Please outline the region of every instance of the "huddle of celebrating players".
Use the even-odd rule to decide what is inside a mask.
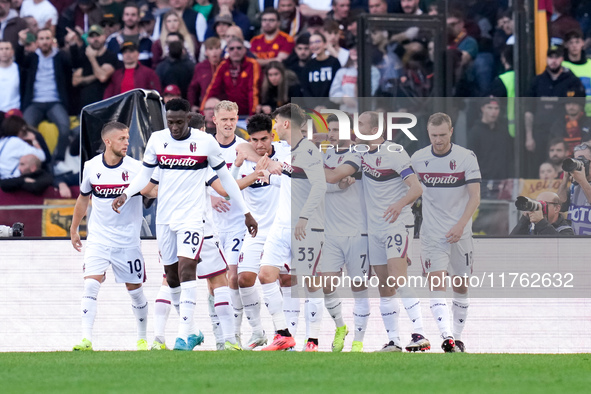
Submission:
[[[331,278],[345,270],[350,277],[363,278],[375,273],[379,282],[380,310],[389,341],[379,351],[403,351],[398,327],[399,297],[412,324],[411,340],[404,348],[409,351],[429,350],[431,346],[424,332],[420,303],[411,287],[393,285],[391,278],[406,278],[414,221],[410,206],[422,195],[424,218],[420,236],[422,265],[429,278],[440,279],[431,291],[430,308],[443,340],[441,347],[446,352],[465,352],[461,338],[469,305],[467,280],[454,281],[451,311],[446,302],[443,276],[470,276],[472,268],[472,242],[471,217],[478,206],[480,174],[474,153],[451,143],[452,127],[449,116],[440,112],[430,116],[427,129],[432,144],[410,156],[399,146],[383,139],[379,132],[379,113],[367,111],[359,116],[358,131],[370,140],[361,141],[367,149],[356,149],[353,140],[339,140],[339,120],[333,114],[327,118],[330,147],[323,153],[301,133],[307,116],[295,103],[277,108],[272,117],[258,113],[247,120],[248,143],[235,135],[239,107],[233,102],[222,101],[215,106],[216,136],[205,133],[203,116],[189,113],[189,102],[177,98],[165,104],[168,128],[151,134],[141,163],[126,155],[129,137],[127,126],[114,122],[104,125],[102,136],[106,150],[85,164],[80,196],[76,204],[71,229],[72,245],[82,251],[78,228],[93,194],[93,209],[88,221],[88,236],[84,258],[84,291],[82,299],[82,340],[73,350],[92,350],[92,328],[95,317],[98,291],[108,265],[112,265],[116,281],[126,283],[138,328],[137,350],[149,350],[146,331],[148,303],[143,293],[144,263],[139,244],[142,198],[158,198],[156,229],[158,246],[165,277],[155,303],[153,350],[166,349],[164,330],[172,304],[179,314],[179,327],[173,350],[189,351],[203,342],[203,335],[194,322],[197,279],[208,279],[210,313],[218,350],[293,350],[301,300],[294,294],[296,286],[305,290],[306,351],[316,352],[325,307],[336,325],[332,351],[342,351],[348,330],[342,315],[342,302],[330,281],[305,280],[319,276]],[[354,299],[354,335],[351,352],[361,352],[370,312],[366,281],[352,284]],[[263,298],[276,331],[270,344],[261,324],[259,287],[254,285],[258,277]],[[243,313],[253,332],[248,342],[241,342]],[[274,130],[280,141],[272,142]]]

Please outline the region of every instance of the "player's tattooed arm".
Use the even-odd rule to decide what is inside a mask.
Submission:
[[[72,219],[70,230],[71,243],[76,250],[80,252],[82,247],[82,245],[79,234],[78,229],[81,221],[86,215],[90,199],[90,195],[83,196],[85,195],[80,194],[76,202]]]

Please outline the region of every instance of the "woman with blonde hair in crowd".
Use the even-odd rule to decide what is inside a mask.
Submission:
[[[257,108],[257,113],[271,114],[277,108],[290,102],[292,97],[300,97],[301,93],[300,86],[296,76],[291,70],[286,70],[283,64],[277,61],[272,61],[267,65],[262,84],[260,96],[260,104]]]
[[[162,26],[159,40],[154,41],[152,48],[152,68],[155,68],[168,54],[168,48],[166,41],[169,33],[175,32],[181,34],[184,39],[184,47],[187,55],[194,63],[199,50],[199,44],[194,36],[190,34],[182,18],[181,18],[172,10],[164,15],[162,19]]]

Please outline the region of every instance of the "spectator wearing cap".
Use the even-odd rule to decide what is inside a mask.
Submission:
[[[62,13],[57,25],[56,36],[59,46],[63,47],[64,43],[64,39],[67,32],[66,27],[72,30],[77,30],[84,33],[87,33],[90,27],[96,24],[99,24],[102,18],[103,11],[97,6],[93,0],[77,0],[65,9]]]
[[[581,97],[568,97],[562,100],[565,108],[565,115],[557,118],[552,125],[550,138],[562,138],[565,142],[567,146],[567,156],[572,157],[574,151],[574,147],[591,138],[591,120],[584,111],[585,99]]]
[[[234,25],[231,15],[227,14],[223,14],[215,17],[213,27],[214,33],[211,37],[215,37],[220,38],[222,50],[226,45],[226,33],[228,29]],[[199,58],[199,59],[204,60],[204,50],[205,49],[201,48],[201,52]]]
[[[23,17],[31,16],[35,18],[40,29],[46,28],[50,30],[54,37],[56,32],[56,26],[58,22],[58,14],[57,9],[53,6],[49,0],[24,0],[20,10],[20,16]]]
[[[21,74],[21,107],[24,113],[24,118],[28,124],[36,128],[40,122],[46,119],[56,124],[59,133],[57,145],[53,154],[54,161],[63,161],[66,149],[69,143],[70,122],[68,114],[69,100],[71,89],[71,72],[72,68],[69,54],[54,47],[54,36],[50,29],[41,29],[37,35],[37,51],[25,55],[23,45],[27,38],[27,30],[19,31],[19,45],[16,51],[16,60],[19,65]]]
[[[23,190],[36,195],[42,195],[45,191],[53,182],[53,177],[51,173],[43,169],[41,161],[38,157],[33,154],[27,154],[19,158],[18,168],[21,176],[0,180],[0,187],[3,191],[8,193]]]
[[[161,85],[157,74],[150,68],[145,66],[139,62],[139,51],[136,43],[132,41],[126,41],[121,47],[121,52],[124,67],[115,71],[112,76],[109,84],[105,90],[103,98],[106,99],[111,97],[137,88],[161,91]]]
[[[546,149],[550,134],[549,128],[556,118],[564,116],[564,104],[555,97],[585,97],[585,89],[580,80],[568,69],[562,66],[564,49],[560,46],[551,46],[547,52],[547,68],[532,80],[528,97],[538,97],[538,100],[528,100],[525,112],[525,148],[534,155],[526,162],[532,166],[528,172],[528,176],[536,176],[539,165],[546,158]]]
[[[192,80],[195,63],[185,54],[182,35],[178,33],[170,33],[167,39],[167,45],[169,49],[169,53],[164,59],[156,68],[155,72],[160,77],[161,86],[176,85],[180,88],[183,98],[187,98],[187,91],[190,81]]]
[[[298,34],[302,33],[305,25],[306,19],[301,13],[299,9],[299,0],[278,0],[277,9],[280,19],[280,29],[291,36],[295,38]]]
[[[164,102],[165,104],[170,100],[178,98],[182,98],[181,91],[179,87],[177,85],[171,84],[172,85],[168,85],[164,88],[163,95]]]
[[[500,104],[496,98],[492,97],[483,99],[480,106],[481,117],[472,127],[468,134],[468,148],[474,152],[478,160],[482,178],[486,180],[497,179],[506,179],[512,177],[513,161],[513,139],[509,134],[506,122],[499,117],[500,111]]]
[[[27,23],[24,19],[19,17],[19,13],[15,10],[11,8],[10,0],[0,0],[0,41],[9,41],[15,49],[18,44],[18,32],[28,27]]]
[[[107,15],[112,16],[116,22],[120,22],[122,18],[123,14],[123,10],[126,4],[125,0],[97,0],[100,7],[103,11],[103,19]],[[70,1],[66,0],[64,1]]]
[[[103,28],[99,25],[94,25],[89,28],[87,40],[88,44],[85,49],[75,45],[70,45],[70,50],[74,66],[74,71],[72,79],[72,85],[80,90],[80,106],[82,107],[102,100],[106,89],[118,63],[117,55],[107,50],[105,46],[106,37]]]
[[[320,17],[318,16],[312,16],[308,18],[307,19],[305,30],[310,35],[314,34],[321,33],[324,24],[324,20]]]
[[[121,28],[121,24],[120,22],[113,13],[104,13],[101,20],[100,25],[103,28],[104,34],[108,42],[112,35],[117,33]]]
[[[123,27],[118,33],[113,35],[107,42],[107,49],[114,53],[121,53],[120,49],[124,42],[135,42],[139,52],[139,61],[144,65],[151,68],[152,58],[151,48],[152,46],[152,42],[149,36],[144,32],[140,31],[139,25],[140,17],[139,7],[133,3],[126,3],[123,12]],[[122,56],[120,55],[118,60],[122,61]]]
[[[591,115],[591,59],[588,59],[583,48],[584,48],[585,43],[580,32],[576,30],[566,33],[564,44],[566,50],[565,59],[562,64],[565,67],[569,69],[576,76],[580,79],[585,89],[586,99],[587,103],[585,107],[585,111],[587,115]]]
[[[7,112],[12,109],[17,109],[21,107],[20,88],[19,66],[13,61],[14,54],[14,50],[10,41],[0,41],[0,84],[3,93],[0,96],[0,111]]]
[[[191,105],[193,111],[197,111],[201,105],[205,93],[221,60],[221,54],[222,52],[220,40],[216,37],[210,37],[203,43],[206,59],[195,66],[192,79],[188,87],[187,98]]]
[[[155,27],[155,18],[152,13],[152,12],[148,10],[146,11],[142,11],[140,21],[139,23],[141,31],[150,37],[151,37],[154,31]]]
[[[201,111],[203,111],[204,105],[208,99],[213,97],[223,100],[229,100],[237,103],[239,110],[239,115],[250,115],[254,114],[259,102],[259,96],[261,72],[260,67],[257,61],[246,56],[246,49],[243,41],[235,37],[231,37],[228,41],[226,49],[229,55],[227,59],[223,60],[218,67],[207,90],[202,102]]]
[[[235,0],[218,0],[218,9],[212,12],[213,19],[211,18],[204,36],[205,39],[215,35],[214,25],[218,15],[230,15],[234,24],[236,24],[242,30],[244,38],[248,41],[252,36],[252,34],[250,22],[247,16],[235,7]]]
[[[39,158],[43,162],[46,158],[45,154],[39,142],[33,137],[29,143],[18,136],[23,136],[26,131],[26,123],[17,116],[13,115],[5,118],[2,123],[2,127],[0,127],[0,179],[4,179],[16,177],[21,175],[19,168],[19,160],[23,155],[32,154]],[[14,123],[18,127],[11,127],[9,123]]]
[[[303,79],[307,77],[304,71],[304,68],[311,57],[311,53],[309,45],[310,36],[308,33],[304,33],[297,37],[295,44],[296,44],[292,53],[287,59],[283,62],[286,68],[294,72],[296,75],[300,84],[302,83]]]
[[[261,17],[262,34],[253,37],[251,41],[251,50],[258,59],[259,64],[263,67],[274,61],[283,61],[289,56],[295,45],[293,38],[279,29],[280,24],[279,19],[279,14],[275,8],[267,8],[262,12]]]
[[[194,35],[190,34],[182,18],[179,17],[175,11],[171,10],[162,17],[163,22],[161,27],[161,31],[159,39],[154,41],[152,48],[152,66],[154,70],[164,57],[168,56],[168,49],[167,40],[170,33],[179,33],[182,37],[186,54],[191,60],[195,62],[200,47]]]

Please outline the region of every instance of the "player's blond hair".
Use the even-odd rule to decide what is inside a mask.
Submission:
[[[451,130],[452,126],[452,122],[451,119],[447,114],[440,112],[433,114],[429,117],[427,124],[427,126],[431,125],[438,126],[444,123],[446,123]]]
[[[238,106],[236,103],[228,100],[223,100],[216,104],[214,108],[214,114],[218,114],[220,110],[233,111],[237,112],[239,111]]]

